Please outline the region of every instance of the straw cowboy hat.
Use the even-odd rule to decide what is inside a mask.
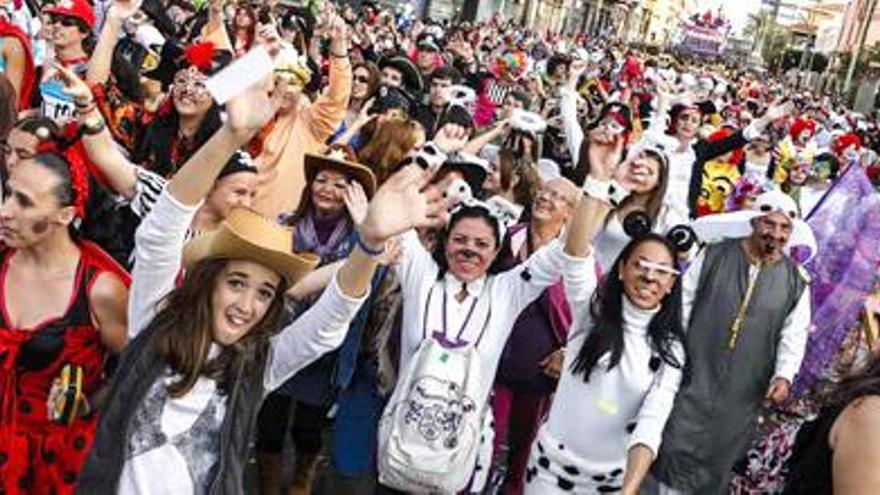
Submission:
[[[188,269],[202,260],[217,259],[244,260],[255,262],[277,273],[287,281],[291,286],[309,272],[313,270],[318,263],[318,257],[310,253],[294,253],[293,234],[292,230],[279,225],[270,219],[250,209],[239,207],[233,209],[217,229],[202,234],[188,242],[184,247],[183,258],[183,266]]]
[[[377,188],[377,180],[375,174],[368,167],[352,161],[346,160],[344,151],[340,149],[333,149],[325,155],[306,153],[304,161],[306,179],[308,183],[313,182],[319,171],[329,169],[340,173],[353,180],[357,181],[363,188],[368,198],[372,198]]]

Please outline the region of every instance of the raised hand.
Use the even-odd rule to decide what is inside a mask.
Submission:
[[[466,128],[456,124],[448,123],[441,128],[437,132],[433,140],[434,144],[444,153],[449,154],[462,150],[467,145],[469,138],[469,134]]]
[[[277,29],[274,23],[270,23],[266,24],[260,24],[257,29],[256,42],[264,45],[269,53],[273,58],[277,56],[281,49],[282,41]]]
[[[443,199],[442,192],[436,187],[426,187],[430,180],[432,174],[426,174],[418,165],[409,165],[394,174],[379,188],[369,205],[366,217],[358,229],[362,238],[372,246],[379,246],[392,237],[417,227],[438,228],[445,224],[447,213],[446,203]]]
[[[90,88],[76,73],[71,70],[64,67],[60,64],[53,64],[51,72],[60,78],[64,85],[63,92],[72,97],[77,104],[81,106],[86,106],[92,102],[93,96]]]
[[[271,74],[264,83],[258,83],[231,99],[226,104],[227,116],[226,125],[233,133],[244,135],[252,135],[256,133],[272,119],[280,106],[280,101],[283,96],[282,91],[275,91],[270,98],[267,88],[271,88]]]
[[[141,8],[143,0],[114,0],[114,1],[109,10],[109,15],[114,18],[124,20],[129,18],[136,14]]]
[[[603,126],[599,126],[589,134],[590,143],[589,152],[590,175],[599,180],[610,180],[615,178],[623,155],[624,139],[623,135],[619,134],[611,134]]]
[[[337,15],[335,15],[329,19],[328,32],[331,42],[331,53],[341,56],[347,54],[349,48],[348,46],[349,30],[348,26],[342,17]]]
[[[369,204],[365,191],[359,182],[354,181],[346,187],[343,197],[344,202],[354,225],[359,226],[363,223],[366,218]]]

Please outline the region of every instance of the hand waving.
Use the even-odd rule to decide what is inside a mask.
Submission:
[[[365,191],[359,182],[354,181],[347,186],[344,193],[344,203],[355,226],[360,226],[366,220],[369,203]]]
[[[387,239],[416,227],[437,228],[445,224],[447,213],[446,203],[440,190],[435,187],[426,187],[431,177],[416,165],[409,165],[391,176],[377,191],[369,205],[366,217],[358,229],[362,237],[373,246],[381,246]]]

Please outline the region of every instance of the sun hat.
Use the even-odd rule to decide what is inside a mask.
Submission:
[[[319,260],[316,255],[309,253],[294,253],[294,235],[291,229],[279,225],[274,221],[249,208],[237,207],[232,209],[226,218],[217,229],[200,234],[185,245],[183,253],[183,267],[187,269],[201,261],[214,259],[247,260],[261,265],[279,274],[291,286],[317,266]]]

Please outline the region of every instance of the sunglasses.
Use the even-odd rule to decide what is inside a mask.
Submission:
[[[670,266],[656,263],[641,259],[637,261],[636,269],[639,274],[647,275],[652,271],[658,272],[663,275],[668,276],[676,276],[680,275],[680,271]]]
[[[796,220],[799,216],[797,212],[792,210],[786,211],[774,207],[768,204],[763,204],[765,205],[760,205],[758,209],[761,213],[770,214],[768,213],[778,212],[782,213],[787,216],[791,220]]]
[[[365,84],[369,83],[369,76],[357,75],[353,77],[354,82]]]
[[[66,27],[78,27],[79,23],[78,19],[73,17],[56,15],[49,15],[49,22],[54,25],[60,25]]]

